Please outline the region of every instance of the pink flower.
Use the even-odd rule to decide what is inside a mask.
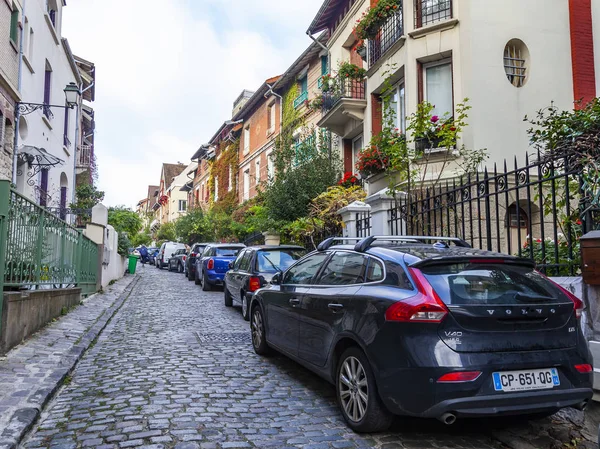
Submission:
[[[434,116],[432,116],[431,121],[433,123],[437,123],[439,121],[439,117],[436,115]]]

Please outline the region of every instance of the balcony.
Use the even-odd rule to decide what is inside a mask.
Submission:
[[[452,9],[452,0],[415,0],[415,28],[425,27],[445,20],[452,19],[453,14]]]
[[[77,158],[76,162],[77,164],[77,168],[86,169],[90,168],[92,164],[93,158],[93,146],[89,145],[81,145],[78,150]]]
[[[308,99],[308,91],[304,91],[306,92],[302,92],[294,101],[294,108],[297,109],[303,105]]]
[[[389,18],[385,24],[381,28],[376,38],[368,41],[368,62],[370,67],[373,67],[383,56],[389,49],[393,47],[396,42],[400,41],[403,35],[403,13],[402,8],[399,8],[397,13]]]
[[[330,84],[330,91],[323,93],[322,119],[318,122],[317,126],[325,128],[338,135],[344,137],[350,133],[355,128],[364,121],[365,110],[367,105],[366,94],[366,81],[347,79],[341,81],[334,79]]]

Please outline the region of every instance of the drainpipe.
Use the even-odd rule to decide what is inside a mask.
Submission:
[[[75,146],[74,153],[73,178],[72,191],[72,198],[71,202],[73,205],[76,201],[76,180],[77,160],[79,156],[78,152],[79,148],[79,144],[80,124],[82,114],[82,110],[81,106],[83,101],[83,97],[80,97],[79,103],[75,106],[76,114],[76,124],[75,131],[74,148]],[[78,87],[81,89],[81,86]]]
[[[14,116],[15,120],[14,138],[13,149],[12,174],[12,182],[16,187],[17,179],[17,167],[18,155],[19,133],[19,123],[20,115],[18,107],[15,107],[15,112]],[[23,0],[22,14],[23,22],[23,26],[21,30],[19,48],[18,77],[18,84],[17,89],[19,93],[21,93],[22,83],[22,77],[23,55],[24,50],[23,46],[25,29],[26,0]]]

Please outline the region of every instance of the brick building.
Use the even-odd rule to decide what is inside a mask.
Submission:
[[[0,125],[0,179],[12,179],[13,154],[15,125],[15,103],[21,100],[19,89],[19,48],[22,36],[22,9],[19,1],[0,3]]]

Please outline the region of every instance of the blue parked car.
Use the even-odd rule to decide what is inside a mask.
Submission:
[[[225,275],[229,269],[229,264],[235,260],[238,254],[246,246],[242,244],[209,244],[204,250],[201,257],[196,258],[196,278],[195,283],[202,286],[203,291],[210,291],[213,286],[222,286]]]

